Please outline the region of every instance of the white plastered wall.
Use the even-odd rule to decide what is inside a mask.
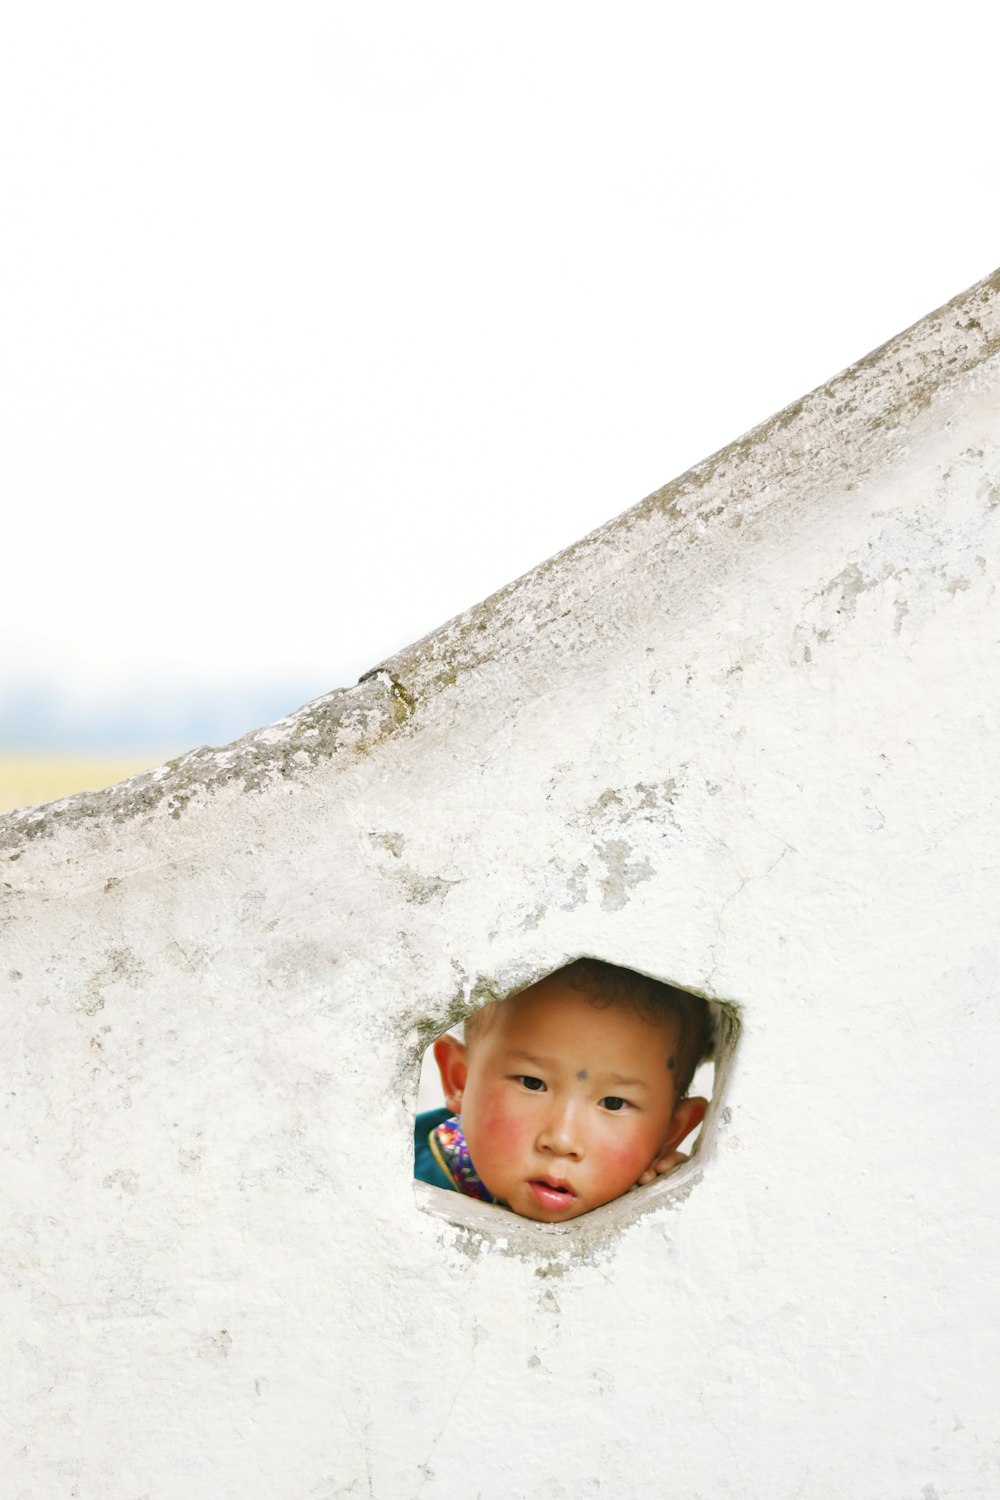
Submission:
[[[756,1500],[967,1500],[1000,1492],[997,1368],[998,944],[1000,313],[995,277],[746,438],[369,677],[224,751],[203,751],[122,787],[0,820],[3,982],[3,1494],[14,1500],[340,1500],[554,1500],[752,1497]],[[522,983],[583,952],[640,968],[738,1006],[743,1032],[721,1118],[684,1177],[553,1233],[409,1182],[412,1106],[422,1045],[479,997]]]

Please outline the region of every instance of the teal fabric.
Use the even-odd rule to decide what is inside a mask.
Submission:
[[[448,1190],[457,1190],[445,1174],[432,1153],[429,1142],[430,1133],[446,1120],[450,1118],[451,1112],[446,1106],[437,1109],[424,1112],[416,1116],[414,1132],[414,1179]]]

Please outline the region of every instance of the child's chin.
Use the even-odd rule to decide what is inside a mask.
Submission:
[[[589,1211],[588,1206],[577,1203],[562,1210],[546,1210],[537,1206],[521,1215],[540,1222],[555,1223],[563,1223],[583,1215]]]

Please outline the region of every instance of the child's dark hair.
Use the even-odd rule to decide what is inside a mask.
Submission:
[[[676,1048],[674,1073],[676,1097],[678,1101],[686,1095],[698,1065],[712,1056],[714,1043],[714,1027],[708,1003],[698,996],[632,970],[596,959],[582,958],[558,970],[552,975],[584,995],[595,1007],[628,1005],[653,1025],[675,1017],[679,1022],[680,1033]],[[466,1042],[472,1042],[482,1018],[490,1011],[489,1006],[465,1019]]]

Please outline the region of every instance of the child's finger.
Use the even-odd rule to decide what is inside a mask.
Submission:
[[[658,1175],[664,1174],[680,1163],[688,1160],[688,1154],[677,1151],[673,1151],[658,1159],[642,1172],[637,1180],[635,1186],[639,1187],[648,1185],[654,1181]]]
[[[687,1154],[677,1151],[673,1151],[657,1160],[654,1164],[654,1168],[655,1174],[660,1175],[670,1170],[679,1164],[688,1160]]]

